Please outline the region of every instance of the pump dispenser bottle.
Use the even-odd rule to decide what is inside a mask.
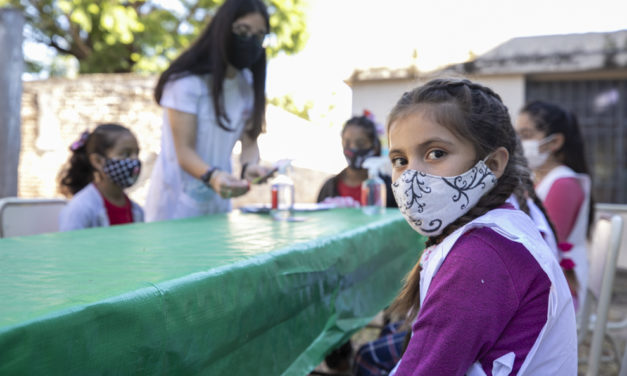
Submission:
[[[291,166],[289,162],[281,164],[278,168],[278,176],[271,181],[271,214],[274,219],[279,220],[287,220],[292,216],[294,205],[294,184],[292,179],[288,175],[288,170]]]
[[[379,176],[379,165],[376,163],[367,163],[369,160],[364,161],[364,167],[368,168],[368,179],[362,182],[361,191],[361,204],[363,212],[369,215],[379,214],[384,212],[386,205],[386,188],[385,183]]]

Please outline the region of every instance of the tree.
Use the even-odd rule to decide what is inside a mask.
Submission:
[[[79,61],[79,73],[148,72],[161,71],[201,32],[223,0],[171,0],[167,2],[151,0],[0,0],[0,6],[11,6],[22,10],[26,21],[25,38],[31,41],[45,44],[53,48],[61,56],[72,56]],[[282,51],[288,54],[298,52],[305,44],[307,37],[305,22],[305,0],[268,0],[272,38],[275,43],[267,49],[271,57]],[[27,68],[33,70],[45,68],[35,62],[27,61]],[[170,8],[165,8],[162,4],[168,4]]]
[[[309,101],[305,102],[302,106],[297,105],[290,95],[285,95],[281,97],[274,97],[268,99],[268,103],[276,106],[282,108],[287,111],[306,120],[311,120],[309,115],[309,111],[313,108],[313,102]]]

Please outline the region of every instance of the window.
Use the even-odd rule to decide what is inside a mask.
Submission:
[[[594,198],[597,202],[614,203],[627,203],[627,80],[586,80],[526,81],[526,100],[544,100],[560,105],[576,114],[584,138],[586,158],[592,173]]]

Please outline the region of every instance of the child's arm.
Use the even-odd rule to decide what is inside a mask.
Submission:
[[[502,259],[503,252],[499,253],[474,233],[463,236],[451,251],[432,281],[416,322],[413,326],[413,335],[399,367],[398,375],[464,375],[473,363],[480,359],[491,367],[495,359],[510,352],[515,354],[515,367],[519,367],[542,327],[546,318],[546,302],[541,302],[542,295],[532,305],[545,313],[524,315],[512,321],[520,308],[523,293],[536,283],[537,271],[532,264],[538,265],[524,248],[515,248],[517,243],[509,242],[507,252],[522,252],[520,259],[533,266],[529,270],[512,265],[518,263]],[[547,302],[550,283],[541,285]],[[512,275],[512,270],[523,270],[521,275]],[[491,231],[486,228],[479,231]]]

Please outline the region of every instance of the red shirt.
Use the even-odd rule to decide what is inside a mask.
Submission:
[[[340,180],[342,179],[338,179],[338,182],[337,187],[339,195],[343,197],[352,197],[355,201],[360,202],[361,202],[361,185],[360,185],[353,187],[347,185]]]
[[[103,199],[105,206],[110,225],[115,225],[122,224],[133,223],[132,210],[132,206],[130,201],[126,195],[125,196],[126,203],[122,206],[115,205],[109,201],[103,196],[101,195]]]

